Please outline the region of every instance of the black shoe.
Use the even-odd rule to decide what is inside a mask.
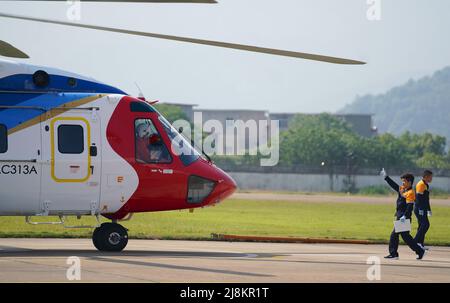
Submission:
[[[383,257],[386,259],[392,259],[397,260],[399,259],[399,255],[398,254],[396,255],[388,254],[390,255]]]
[[[423,249],[427,251],[429,250],[429,247],[427,247],[420,243],[417,244]]]
[[[422,248],[416,259],[418,260],[422,260],[426,253],[426,250]]]

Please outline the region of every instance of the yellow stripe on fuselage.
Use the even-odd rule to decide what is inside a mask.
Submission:
[[[58,107],[50,110],[40,115],[21,124],[15,127],[8,130],[8,136],[19,131],[23,130],[27,128],[48,120],[68,111],[75,108],[97,100],[105,96],[106,95],[96,95],[80,99],[75,101],[69,102]]]

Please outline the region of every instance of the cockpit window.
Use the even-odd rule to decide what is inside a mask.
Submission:
[[[131,102],[130,105],[130,111],[133,112],[155,112],[155,110],[148,104],[142,101],[140,102]]]
[[[199,159],[200,153],[179,133],[163,116],[159,116],[159,119],[165,130],[171,142],[171,147],[174,154],[178,155],[183,164],[187,166]]]
[[[135,122],[135,148],[136,162],[145,164],[146,163],[169,163],[173,161],[160,135],[154,125],[150,119],[136,119]]]

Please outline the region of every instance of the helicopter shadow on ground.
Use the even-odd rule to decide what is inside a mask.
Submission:
[[[0,246],[0,259],[5,258],[52,258],[57,257],[62,258],[75,256],[92,261],[144,267],[153,268],[161,268],[173,270],[181,270],[203,272],[209,272],[222,274],[257,277],[271,277],[271,275],[222,269],[206,268],[195,266],[187,266],[155,262],[150,258],[209,259],[220,259],[256,261],[261,258],[265,258],[265,261],[274,262],[286,262],[294,264],[311,264],[334,265],[367,266],[366,262],[349,262],[342,260],[331,261],[329,260],[282,260],[274,257],[280,257],[296,255],[316,255],[321,256],[330,254],[315,252],[301,253],[302,252],[289,253],[261,253],[217,252],[191,251],[138,250],[127,250],[120,252],[100,252],[96,250],[62,249],[32,249],[10,246]],[[450,264],[450,262],[443,260],[428,260],[417,264],[406,264],[386,263],[382,266],[393,267],[414,267],[436,269],[450,269],[450,267],[443,264]],[[333,253],[333,255],[350,255],[353,253],[347,252]]]
[[[94,250],[59,250],[31,249],[7,246],[0,246],[0,260],[3,258],[35,258],[72,257],[74,256],[94,261],[145,267],[162,268],[166,269],[216,273],[220,274],[259,277],[271,277],[271,275],[247,272],[243,272],[223,269],[205,268],[194,266],[187,266],[152,262],[148,258],[154,257],[161,258],[206,258],[235,259],[250,258],[254,256],[243,253],[217,252],[201,252],[191,251],[187,252],[173,251],[130,250],[119,252],[101,252]]]
[[[239,258],[248,257],[249,255],[245,253],[223,252],[180,251],[143,250],[127,250],[120,252],[101,252],[94,249],[90,250],[68,249],[32,249],[9,246],[0,246],[0,258],[5,257],[66,257],[75,256],[88,258],[101,256],[104,257],[150,257],[187,258],[192,257],[196,258],[200,257],[217,258]]]

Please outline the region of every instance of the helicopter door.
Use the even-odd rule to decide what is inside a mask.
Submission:
[[[44,155],[49,163],[43,171],[42,206],[43,213],[58,214],[84,214],[95,213],[98,209],[100,190],[101,161],[100,156],[100,121],[95,112],[76,110],[71,110],[69,115],[62,115],[52,119],[43,124],[43,135]]]

